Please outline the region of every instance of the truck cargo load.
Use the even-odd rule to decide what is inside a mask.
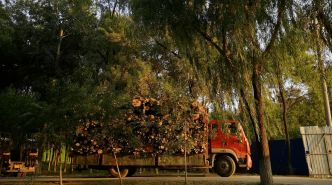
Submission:
[[[71,154],[72,164],[80,166],[87,165],[91,168],[102,169],[108,169],[110,173],[114,178],[119,176],[116,167],[117,163],[120,167],[120,175],[123,177],[133,175],[138,167],[151,167],[165,169],[181,169],[185,167],[192,168],[206,169],[213,168],[221,177],[228,177],[234,174],[237,167],[250,169],[252,165],[250,154],[250,148],[249,143],[239,122],[232,120],[213,120],[208,123],[208,110],[197,102],[179,101],[165,98],[158,100],[152,98],[148,99],[135,98],[130,106],[122,107],[120,112],[121,118],[118,117],[110,123],[100,121],[89,121],[85,120],[77,130],[76,137],[74,141]],[[121,131],[120,135],[115,135],[115,130]]]

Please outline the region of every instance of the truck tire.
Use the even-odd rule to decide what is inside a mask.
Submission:
[[[136,173],[137,169],[136,167],[128,167],[129,173],[128,171],[127,177],[131,177],[132,176]]]
[[[109,171],[112,177],[117,178],[119,177],[119,175],[116,167],[111,167],[110,169],[109,167]],[[120,171],[121,177],[125,177],[127,176],[129,171],[128,168],[124,168],[120,167],[119,168]]]
[[[215,162],[214,165],[214,170],[219,176],[224,177],[228,177],[233,175],[236,169],[236,166],[234,161],[231,157],[226,155],[221,155],[223,156],[218,157]]]

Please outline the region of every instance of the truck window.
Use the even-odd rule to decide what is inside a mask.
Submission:
[[[211,126],[212,128],[211,129],[210,138],[212,139],[216,139],[218,135],[218,125],[216,124],[212,124]]]
[[[236,137],[238,136],[237,132],[237,128],[230,127],[228,128],[229,130],[229,134],[235,137]]]
[[[212,132],[218,132],[218,124],[212,124]]]
[[[240,142],[242,139],[241,133],[241,129],[242,128],[238,127],[238,125],[232,125],[228,127],[228,129],[227,133],[232,136],[238,138]]]

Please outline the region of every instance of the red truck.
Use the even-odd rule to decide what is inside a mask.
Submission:
[[[204,153],[202,153],[187,155],[187,159],[186,163],[188,168],[196,168],[200,169],[213,168],[217,174],[223,177],[228,177],[233,175],[237,167],[242,168],[246,168],[248,169],[252,167],[252,162],[250,154],[250,148],[249,143],[239,122],[232,120],[212,120],[208,125],[209,137],[207,138],[208,142],[208,150]],[[120,154],[120,153],[116,155],[118,166],[119,164],[121,177],[132,176],[138,167],[144,167],[164,169],[181,169],[185,167],[185,159],[183,154],[163,155],[138,155]],[[98,169],[108,169],[113,177],[118,177],[119,175],[116,169],[116,161],[113,154],[103,154],[83,155],[71,154],[72,161],[72,165],[79,165],[77,166],[87,165],[91,168]]]

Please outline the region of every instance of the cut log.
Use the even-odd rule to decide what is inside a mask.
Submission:
[[[133,99],[132,104],[134,107],[140,107],[142,105],[142,101],[139,99]]]
[[[144,153],[162,153],[167,152],[171,149],[175,152],[182,152],[181,149],[176,150],[184,139],[193,143],[194,147],[190,151],[194,153],[205,152],[206,148],[202,143],[206,142],[207,127],[205,122],[207,117],[207,109],[196,102],[181,102],[174,99],[163,98],[163,100],[159,100],[151,98],[145,99],[136,96],[127,110],[121,110],[119,114],[123,116],[123,120],[119,117],[110,122],[104,122],[103,120],[86,122],[77,128],[77,138],[74,139],[73,145],[71,151],[82,154],[107,153],[112,152],[129,153],[137,155]],[[119,128],[123,130],[122,134],[124,138],[115,142],[108,131]],[[134,135],[135,139],[139,141],[144,147],[135,149],[130,145],[129,137],[129,132],[133,132],[130,135]],[[186,121],[188,128],[186,135],[183,131],[183,125]]]

